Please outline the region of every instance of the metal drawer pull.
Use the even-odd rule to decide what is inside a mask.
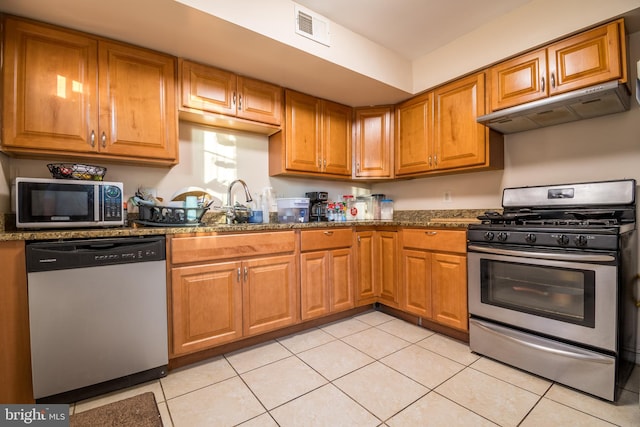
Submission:
[[[324,234],[327,236],[331,236],[333,235],[333,231],[324,231]]]
[[[237,269],[237,281],[240,282],[241,280],[241,269],[239,266]]]
[[[437,233],[436,231],[425,231],[425,234],[430,236],[434,236],[438,234]]]
[[[245,266],[244,269],[244,280],[247,281],[248,275],[248,267]]]
[[[91,132],[90,139],[91,147],[95,147],[95,132],[93,129]]]
[[[106,135],[104,131],[102,133],[101,140],[103,149],[104,148],[106,148]]]

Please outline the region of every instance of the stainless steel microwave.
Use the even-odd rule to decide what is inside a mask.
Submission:
[[[115,182],[31,178],[30,178],[17,177],[15,183],[16,227],[21,228],[67,228],[123,226],[124,222],[123,195],[123,183]]]

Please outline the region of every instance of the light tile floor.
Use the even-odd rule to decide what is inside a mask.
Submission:
[[[424,426],[640,426],[640,407],[639,402],[640,368],[636,368],[616,404],[609,403],[472,353],[465,344],[377,311],[370,312],[218,357],[171,372],[165,378],[71,405],[71,410],[78,412],[148,391],[155,392],[164,425],[168,427],[225,426],[259,427],[276,426],[384,426],[391,427]]]

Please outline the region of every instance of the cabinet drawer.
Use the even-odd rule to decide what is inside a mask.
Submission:
[[[310,230],[301,231],[301,251],[306,251],[330,249],[335,248],[350,247],[352,244],[352,230],[349,228],[345,229]]]
[[[208,236],[180,237],[172,239],[171,248],[171,260],[172,264],[192,263],[205,261],[266,255],[291,252],[295,250],[296,244],[294,231],[284,231],[282,232],[271,232]]]
[[[402,233],[403,248],[412,248],[430,250],[441,252],[449,252],[466,253],[466,231],[456,230],[426,229],[405,229]]]

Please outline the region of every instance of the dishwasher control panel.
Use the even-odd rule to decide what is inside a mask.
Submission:
[[[145,236],[141,237],[107,238],[101,239],[85,239],[49,242],[27,242],[26,249],[27,272],[47,271],[96,266],[166,260],[165,236]]]

